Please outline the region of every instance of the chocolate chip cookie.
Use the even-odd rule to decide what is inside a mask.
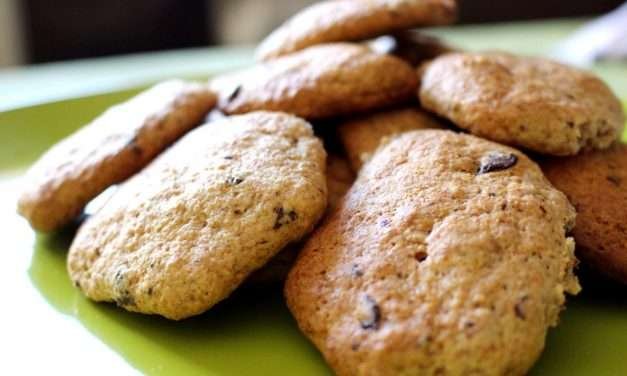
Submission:
[[[607,150],[588,153],[569,158],[555,158],[543,161],[541,165],[547,177],[554,186],[566,194],[577,210],[577,222],[573,233],[577,246],[578,255],[585,263],[589,264],[602,273],[627,285],[627,225],[624,221],[627,217],[627,144],[617,144]]]
[[[456,17],[456,2],[452,0],[371,0],[365,1],[343,0],[318,2],[306,8],[287,21],[264,40],[257,49],[255,57],[259,60],[266,60],[297,51],[313,45],[332,42],[353,41],[371,38],[399,30],[423,26],[440,25],[452,23]]]
[[[282,113],[257,112],[241,116],[229,117],[195,129],[165,152],[138,174],[121,185],[100,211],[89,218],[79,230],[70,248],[68,262],[69,277],[87,297],[96,301],[114,302],[127,310],[149,314],[157,314],[176,320],[200,314],[228,296],[253,271],[258,269],[288,244],[299,240],[311,230],[325,210],[327,199],[325,176],[325,152],[321,142],[314,136],[310,125],[301,119]]]
[[[565,293],[577,293],[580,286],[572,271],[575,264],[574,241],[565,234],[574,224],[575,212],[564,195],[551,186],[535,163],[517,150],[471,136],[442,130],[418,130],[402,134],[380,149],[362,169],[356,181],[334,213],[309,238],[287,280],[285,289],[288,305],[302,330],[320,350],[337,375],[414,375],[525,374],[541,353],[548,327],[556,325],[565,301]]]
[[[365,46],[346,43],[339,43],[311,47],[297,53],[251,67],[242,71],[218,77],[211,81],[211,87],[219,93],[218,107],[227,114],[239,114],[257,110],[282,111],[310,119],[316,119],[356,113],[388,106],[412,98],[418,83],[417,75],[410,65],[395,57],[375,53]]]
[[[367,162],[380,144],[387,141],[393,136],[408,131],[413,130],[435,128],[443,128],[442,124],[432,116],[418,108],[414,107],[407,107],[405,108],[392,110],[371,114],[347,121],[339,126],[338,131],[340,139],[343,145],[353,171],[358,172],[366,161]]]
[[[53,231],[67,224],[80,214],[86,204],[109,186],[127,179],[142,168],[164,149],[185,133],[199,124],[216,102],[216,96],[204,85],[172,80],[157,85],[124,103],[114,106],[87,125],[51,148],[30,168],[24,179],[23,190],[18,203],[18,212],[30,222],[33,228],[42,231]]]
[[[625,116],[620,102],[607,86],[593,74],[542,58],[522,57],[500,52],[456,53],[443,55],[427,65],[423,72],[419,95],[422,104],[425,108],[451,120],[459,126],[479,136],[500,142],[530,149],[539,153],[562,156],[576,154],[583,150],[605,149],[620,136],[624,126]]]

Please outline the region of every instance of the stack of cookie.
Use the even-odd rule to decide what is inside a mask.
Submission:
[[[499,52],[471,53],[450,47],[406,29],[452,23],[457,12],[454,0],[337,0],[320,2],[295,15],[266,39],[258,49],[256,66],[214,78],[206,85],[177,81],[165,82],[112,109],[47,152],[29,171],[18,209],[38,231],[54,231],[74,220],[90,200],[115,183],[119,187],[103,206],[81,225],[68,255],[68,271],[75,285],[92,300],[115,302],[125,309],[179,320],[206,311],[246,281],[251,284],[272,280],[285,281],[286,301],[304,334],[316,345],[335,372],[341,375],[402,375],[526,374],[541,353],[548,328],[556,325],[567,295],[581,290],[574,272],[576,240],[580,257],[611,277],[627,283],[627,193],[627,148],[618,142],[626,118],[619,102],[606,85],[592,74],[546,60]]]

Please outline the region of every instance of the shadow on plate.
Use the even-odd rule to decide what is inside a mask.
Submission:
[[[34,284],[49,303],[63,313],[74,316],[92,333],[117,352],[141,372],[155,375],[196,374],[241,375],[247,374],[264,375],[288,374],[309,375],[331,374],[319,354],[299,332],[283,301],[281,290],[278,286],[261,289],[243,289],[202,315],[179,322],[170,321],[157,316],[150,316],[127,312],[111,304],[94,303],[86,299],[72,285],[65,268],[67,251],[76,228],[72,227],[54,235],[38,235],[29,273]]]

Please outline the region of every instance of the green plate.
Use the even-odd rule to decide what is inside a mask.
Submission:
[[[65,269],[65,259],[72,231],[51,235],[36,235],[24,220],[15,214],[15,200],[20,188],[19,176],[44,150],[110,106],[134,94],[136,89],[51,103],[0,113],[0,233],[3,237],[5,259],[0,262],[0,283],[4,305],[0,312],[0,374],[90,374],[125,375],[135,372],[157,375],[324,375],[331,374],[319,354],[298,331],[283,302],[280,289],[240,291],[204,315],[181,322],[170,322],[164,319],[129,313],[108,304],[98,304],[88,301],[71,285]],[[550,331],[545,352],[533,371],[532,375],[627,375],[627,292],[625,288],[596,280],[593,276],[583,276],[583,294],[570,300],[559,327]],[[508,48],[525,53],[541,53],[553,42],[569,33],[579,23],[565,22],[550,22],[542,27],[519,25],[464,27],[436,31],[458,45],[469,48]],[[597,72],[621,95],[627,99],[627,66],[609,65],[597,68]]]
[[[111,305],[93,303],[84,298],[71,284],[65,269],[65,259],[72,231],[51,235],[36,235],[21,218],[14,214],[15,198],[19,188],[19,173],[51,144],[72,131],[107,107],[132,95],[136,91],[125,91],[25,108],[0,114],[0,221],[4,235],[5,259],[0,265],[0,285],[9,292],[4,294],[3,337],[10,339],[15,358],[10,356],[8,362],[19,362],[21,369],[72,370],[81,375],[102,364],[126,374],[131,366],[144,373],[156,375],[278,375],[322,375],[330,373],[319,354],[298,331],[283,302],[279,288],[240,292],[204,315],[181,322],[170,322],[164,319],[125,312]],[[585,277],[583,294],[570,300],[559,327],[550,331],[544,355],[534,370],[534,375],[612,375],[627,374],[627,296],[626,290]]]

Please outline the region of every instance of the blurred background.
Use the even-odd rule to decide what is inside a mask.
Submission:
[[[277,25],[304,6],[314,2],[309,0],[62,0],[0,0],[0,67],[131,53],[225,44],[252,44],[257,42]],[[596,15],[612,10],[624,0],[537,0],[515,1],[489,0],[460,0],[460,23],[473,23]]]

